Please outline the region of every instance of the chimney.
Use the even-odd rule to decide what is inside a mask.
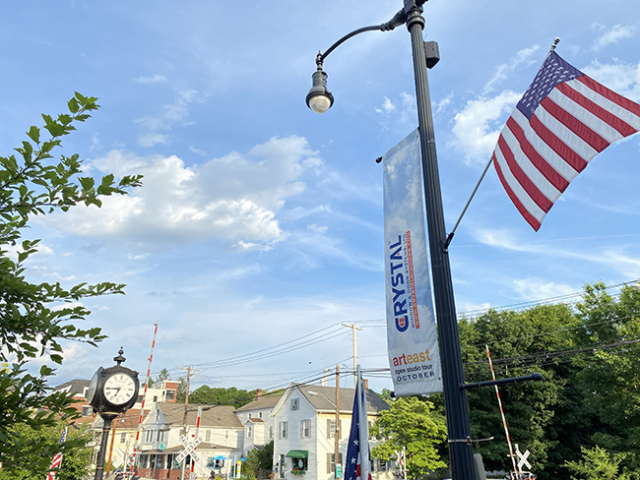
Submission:
[[[364,383],[364,387],[365,391],[368,390],[368,379],[364,379],[363,381]]]
[[[262,388],[261,390],[260,388],[256,390],[256,395],[255,399],[256,401],[260,399],[261,399],[262,395]]]

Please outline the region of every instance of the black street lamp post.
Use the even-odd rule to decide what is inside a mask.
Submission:
[[[450,464],[453,480],[475,480],[475,475],[468,406],[465,388],[460,345],[450,266],[446,244],[447,237],[445,228],[435,144],[435,140],[426,66],[432,67],[437,61],[437,50],[432,42],[428,45],[435,55],[427,55],[422,37],[424,22],[422,5],[428,0],[404,0],[404,7],[387,23],[377,26],[361,28],[341,38],[324,53],[317,56],[318,71],[313,74],[313,86],[306,98],[307,106],[321,114],[333,105],[333,97],[328,91],[326,85],[327,75],[322,70],[324,59],[340,44],[353,36],[366,31],[389,31],[405,23],[410,33],[414,66],[426,210],[434,295],[443,377],[443,385],[449,441]]]
[[[123,356],[123,351],[121,347],[118,356],[114,357],[115,366],[105,369],[100,367],[93,377],[87,395],[87,400],[94,410],[99,413],[103,420],[103,425],[101,441],[101,445],[96,463],[96,468],[94,480],[102,480],[104,475],[104,465],[109,433],[113,420],[120,414],[125,412],[136,403],[139,390],[138,372],[120,365],[127,360]]]

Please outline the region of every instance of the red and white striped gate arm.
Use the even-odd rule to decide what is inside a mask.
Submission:
[[[516,462],[508,430],[507,424],[502,405],[498,387],[499,386],[495,385],[495,389],[504,427],[507,440],[514,470],[516,474],[517,478],[519,478],[519,473]],[[485,345],[490,366],[491,370],[492,378],[495,382],[496,379],[488,345]]]
[[[140,411],[139,421],[133,450],[133,456],[130,471],[133,474],[137,450],[139,443],[140,436],[142,423],[144,414],[144,409],[147,391],[150,377],[150,373],[156,339],[157,332],[158,328],[158,321],[154,325],[154,331],[151,349],[146,377],[145,381],[143,394],[141,406]]]

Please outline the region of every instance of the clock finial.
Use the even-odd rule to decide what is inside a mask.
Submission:
[[[127,358],[123,357],[124,350],[123,352],[123,347],[121,346],[119,351],[118,352],[119,355],[113,359],[117,364],[119,366],[121,366],[119,365],[127,360],[125,359]]]

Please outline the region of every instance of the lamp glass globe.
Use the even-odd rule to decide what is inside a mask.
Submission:
[[[330,107],[332,102],[331,102],[330,98],[325,95],[316,95],[309,99],[309,105],[312,110],[317,113],[323,113],[327,111]]]

